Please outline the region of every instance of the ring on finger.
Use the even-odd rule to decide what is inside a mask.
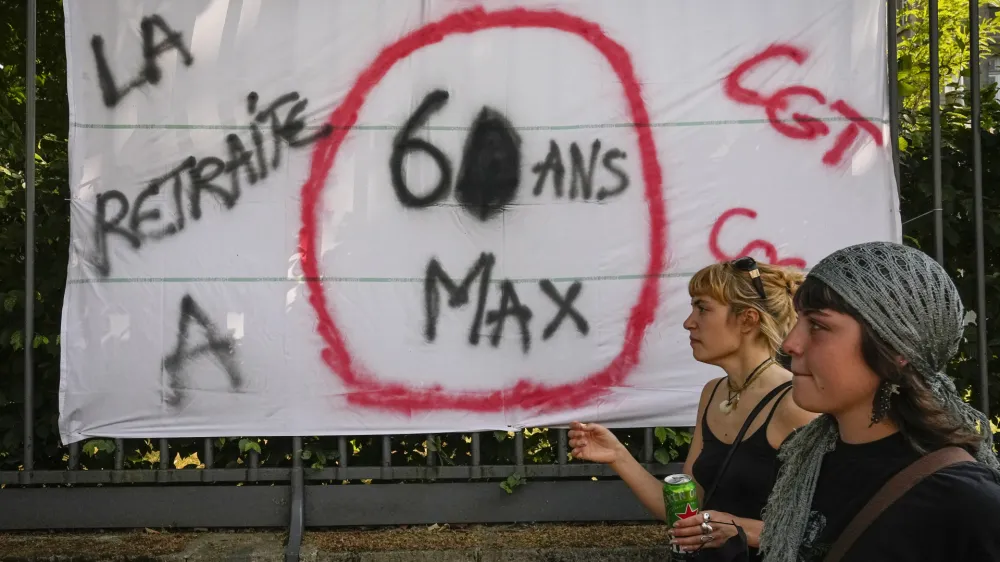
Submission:
[[[703,520],[706,524],[707,523],[710,521],[710,513],[708,512],[703,512]]]
[[[700,527],[701,527],[702,533],[706,535],[712,533],[713,531],[713,527],[708,523],[702,523]]]
[[[703,535],[700,540],[704,543],[712,542],[714,540],[714,536],[711,534],[707,534],[709,535]]]

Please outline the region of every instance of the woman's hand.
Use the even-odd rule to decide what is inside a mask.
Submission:
[[[606,428],[597,424],[585,424],[577,422],[572,422],[568,433],[569,443],[573,457],[593,462],[608,464],[613,463],[620,459],[623,451],[628,454],[624,447],[614,435]]]
[[[671,544],[680,545],[684,551],[692,551],[701,548],[719,548],[728,540],[737,535],[734,516],[727,513],[708,510],[699,512],[696,516],[680,520],[676,522],[670,532],[672,536]],[[709,514],[708,526],[712,529],[703,528],[705,514]]]

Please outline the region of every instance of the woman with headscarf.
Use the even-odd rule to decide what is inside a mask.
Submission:
[[[704,550],[703,558],[713,554],[723,557],[730,551],[748,553],[751,561],[759,560],[757,550],[761,514],[778,472],[777,449],[790,433],[815,417],[789,400],[791,373],[776,361],[781,343],[796,320],[793,296],[804,275],[796,270],[759,263],[747,256],[735,261],[713,264],[698,271],[689,282],[691,312],[683,325],[688,331],[695,360],[720,367],[727,375],[711,380],[702,388],[691,446],[684,467],[684,473],[693,476],[703,508],[698,516],[680,520],[671,531],[673,549],[687,551]],[[609,430],[595,423],[570,425],[569,440],[574,458],[609,464],[628,485],[650,512],[663,521],[667,518],[662,492],[663,482],[646,471]],[[735,438],[747,423],[745,437],[734,451]],[[737,536],[737,526],[743,530],[746,539]],[[731,461],[724,464],[732,450]]]
[[[900,561],[1000,561],[1000,478],[989,419],[963,401],[945,370],[956,352],[964,330],[964,311],[957,289],[942,267],[923,252],[897,244],[877,242],[852,246],[829,255],[811,270],[795,298],[799,319],[782,347],[791,357],[794,401],[806,410],[824,414],[791,436],[778,454],[783,465],[765,511],[761,544],[765,562]]]

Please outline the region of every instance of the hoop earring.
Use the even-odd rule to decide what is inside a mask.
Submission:
[[[874,400],[870,427],[884,420],[887,416],[889,412],[891,404],[891,397],[895,394],[899,394],[899,385],[883,381],[879,386],[876,392]]]

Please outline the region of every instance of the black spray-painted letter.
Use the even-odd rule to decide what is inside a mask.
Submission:
[[[574,282],[568,290],[565,297],[561,296],[552,281],[545,279],[540,282],[540,288],[558,307],[557,313],[543,331],[543,340],[548,340],[556,331],[567,315],[573,320],[579,332],[584,335],[588,334],[589,326],[585,318],[572,306],[582,289],[582,283],[578,281]]]
[[[488,312],[486,316],[486,323],[494,325],[490,340],[491,345],[496,348],[501,341],[504,327],[507,318],[512,316],[517,320],[520,330],[522,349],[525,354],[529,352],[531,341],[529,322],[532,316],[532,311],[520,302],[513,284],[509,279],[501,282],[501,298],[498,310]]]
[[[186,384],[184,369],[187,363],[207,354],[212,355],[226,373],[231,389],[238,390],[243,386],[243,379],[234,357],[235,351],[235,343],[232,337],[223,335],[190,295],[185,295],[181,301],[177,343],[173,352],[163,359],[162,366],[168,377],[170,392],[165,399],[170,406],[177,406],[183,401]],[[205,342],[197,345],[191,341],[190,329],[192,321],[201,326],[205,334]]]
[[[456,284],[436,259],[432,259],[427,267],[424,285],[426,322],[425,327],[425,339],[431,343],[436,337],[437,324],[440,313],[440,296],[437,285],[439,281],[449,294],[449,307],[460,307],[469,302],[469,292],[476,277],[480,277],[479,293],[476,312],[469,335],[469,342],[474,345],[478,344],[491,278],[492,269],[495,262],[494,254],[482,253],[477,261],[467,273],[460,285]]]

